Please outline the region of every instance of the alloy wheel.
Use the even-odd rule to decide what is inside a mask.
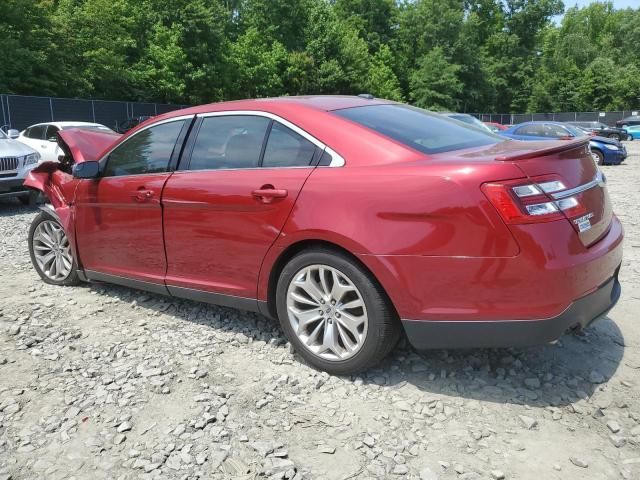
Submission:
[[[33,254],[38,266],[44,275],[51,280],[56,281],[61,281],[66,279],[71,273],[73,264],[73,259],[69,242],[67,236],[62,228],[56,221],[46,220],[37,225],[33,237]]]
[[[362,348],[367,334],[368,318],[364,299],[354,283],[343,273],[337,269],[326,265],[315,264],[305,267],[296,273],[290,283],[287,292],[287,315],[294,332],[304,347],[320,358],[331,361],[341,361],[352,357]]]

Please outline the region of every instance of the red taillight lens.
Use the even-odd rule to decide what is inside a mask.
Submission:
[[[551,198],[550,194],[567,189],[562,180],[555,176],[546,176],[533,178],[527,181],[520,180],[501,182],[492,182],[481,185],[481,189],[500,214],[507,224],[522,224],[547,222],[577,215],[586,210],[575,197],[569,197],[558,199]]]

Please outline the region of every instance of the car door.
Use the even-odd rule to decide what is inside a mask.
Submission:
[[[202,117],[194,128],[186,148],[190,154],[168,181],[163,192],[164,227],[167,267],[166,283],[170,293],[205,300],[224,305],[240,306],[251,309],[251,304],[237,303],[250,298],[255,303],[259,270],[266,253],[280,233],[302,187],[322,152],[318,142],[296,127],[281,120],[274,120],[263,114],[229,114]]]
[[[75,202],[76,220],[76,235],[80,261],[89,279],[104,280],[166,292],[163,283],[166,267],[162,226],[162,213],[160,201],[163,188],[177,159],[190,119],[179,118],[152,125],[134,134],[119,144],[101,160],[101,176],[96,179],[81,180],[76,190]]]
[[[43,139],[40,141],[39,150],[41,154],[41,161],[57,161],[59,152],[58,149],[57,138],[57,134],[60,129],[54,125],[47,125],[45,130]]]

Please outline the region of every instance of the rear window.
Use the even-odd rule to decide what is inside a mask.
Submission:
[[[422,109],[406,105],[392,104],[385,105],[375,105],[336,110],[332,113],[371,129],[405,145],[421,152],[431,154],[495,144],[507,140],[504,138],[451,119]]]

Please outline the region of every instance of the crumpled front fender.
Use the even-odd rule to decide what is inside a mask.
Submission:
[[[73,222],[74,212],[72,207],[75,190],[78,180],[67,173],[60,170],[58,162],[45,162],[32,170],[27,176],[24,183],[28,187],[40,191],[45,195],[49,202],[41,207],[42,210],[57,219],[65,231],[70,243],[71,248],[77,260],[78,258],[75,237],[75,230]]]

